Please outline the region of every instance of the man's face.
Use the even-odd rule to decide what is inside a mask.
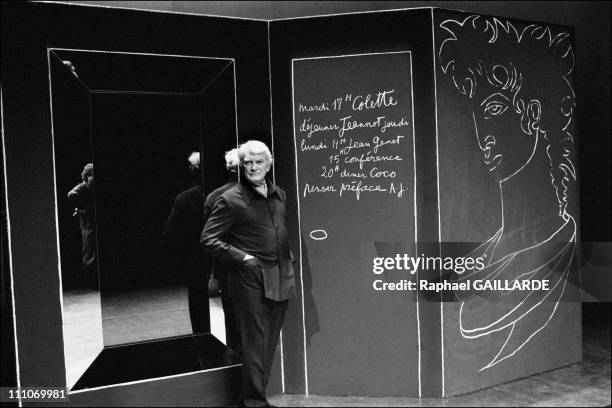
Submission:
[[[508,90],[503,90],[488,83],[485,78],[481,78],[472,99],[472,110],[473,122],[478,145],[482,153],[482,159],[485,166],[496,180],[502,182],[517,174],[532,158],[537,142],[537,134],[531,135],[524,132],[521,127],[521,114],[517,113],[512,104],[512,93]]]
[[[262,153],[258,154],[251,154],[247,152],[244,157],[243,165],[246,178],[254,185],[259,185],[264,183],[265,177],[270,168],[271,163],[266,160],[266,155]]]

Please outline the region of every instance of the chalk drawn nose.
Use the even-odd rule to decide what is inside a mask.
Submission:
[[[315,240],[323,240],[327,238],[327,232],[324,230],[320,229],[318,230],[314,230],[309,233],[310,237]]]

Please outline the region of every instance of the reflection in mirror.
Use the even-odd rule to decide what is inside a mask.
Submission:
[[[78,78],[71,62],[54,57],[49,59],[52,80],[51,89],[53,108],[53,120],[57,201],[58,228],[60,244],[62,294],[63,300],[64,347],[67,371],[67,386],[71,388],[103,348],[100,291],[98,268],[93,158],[91,142],[89,90]]]
[[[63,289],[64,337],[68,387],[81,388],[79,379],[104,348],[212,331],[225,343],[224,316],[219,297],[208,297],[209,263],[204,257],[199,247],[199,237],[204,221],[204,196],[226,182],[224,151],[235,146],[237,142],[233,60],[224,59],[57,49],[50,49],[49,54],[61,268]],[[93,172],[95,165],[95,191]]]
[[[186,172],[185,155],[194,150],[200,152],[199,118],[197,94],[103,93],[92,93],[92,130],[99,177],[97,201],[99,216],[100,258],[104,336],[104,346],[110,346],[167,337],[191,334],[198,331],[208,331],[208,314],[205,272],[193,253],[192,236],[188,230],[177,234],[185,239],[180,243],[164,237],[164,227],[176,196],[192,184]],[[203,205],[199,205],[200,211],[194,208],[185,217],[199,217],[183,223],[181,227],[200,228]],[[196,311],[195,316],[190,317],[189,302]],[[190,203],[192,207],[198,207],[198,203]],[[200,273],[201,279],[194,279]]]

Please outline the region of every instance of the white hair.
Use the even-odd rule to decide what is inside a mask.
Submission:
[[[227,169],[231,169],[237,167],[240,163],[240,159],[238,155],[238,148],[235,148],[230,150],[225,153],[225,159],[226,167]]]
[[[240,163],[244,161],[245,154],[249,153],[252,155],[260,154],[264,154],[267,162],[272,164],[272,156],[270,151],[266,144],[260,141],[254,140],[249,140],[238,147],[238,152]]]
[[[200,166],[200,152],[195,151],[191,153],[188,159],[189,162],[191,166],[199,168]]]

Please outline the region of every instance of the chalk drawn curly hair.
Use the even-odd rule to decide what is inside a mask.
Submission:
[[[573,133],[574,125],[575,94],[572,85],[574,58],[571,34],[564,32],[553,33],[548,26],[529,24],[520,30],[511,22],[492,17],[471,15],[462,20],[446,20],[440,24],[441,32],[449,35],[442,40],[438,56],[443,73],[452,77],[453,84],[460,93],[471,99],[475,94],[480,80],[511,93],[513,110],[521,117],[521,128],[528,135],[539,131],[546,143],[546,153],[549,160],[551,181],[558,201],[559,215],[567,221],[568,217],[568,184],[576,180],[576,171],[573,163],[574,141]],[[540,119],[534,122],[528,119],[530,101],[536,101],[540,106]]]

